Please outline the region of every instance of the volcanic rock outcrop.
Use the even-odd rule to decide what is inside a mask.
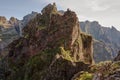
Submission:
[[[34,19],[30,20],[28,24],[23,29],[23,36],[16,40],[12,42],[9,46],[9,53],[7,57],[8,64],[10,69],[6,72],[6,76],[7,80],[56,80],[69,80],[76,74],[81,71],[83,71],[88,70],[90,65],[94,63],[93,56],[93,44],[92,36],[89,35],[81,32],[79,27],[79,23],[76,13],[68,9],[64,14],[59,14],[56,7],[55,2],[52,6],[52,4],[47,5],[44,9],[43,7],[42,13],[37,15]]]

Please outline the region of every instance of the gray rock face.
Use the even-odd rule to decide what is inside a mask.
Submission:
[[[18,35],[14,27],[18,24],[18,19],[17,19],[13,17],[10,18],[10,20],[7,20],[4,16],[0,16],[0,54],[3,55],[2,53],[3,53],[5,47],[15,39],[17,39]],[[5,53],[5,52],[4,51],[4,53]]]
[[[24,27],[29,21],[35,17],[37,17],[35,16],[39,13],[32,11],[33,12],[23,17],[23,20],[21,20],[21,25]]]
[[[80,24],[82,31],[86,32],[92,35],[95,40],[96,38],[97,42],[94,41],[94,55],[96,62],[108,60],[113,59],[113,57],[115,57],[120,48],[120,32],[113,27],[111,28],[101,26],[98,22],[95,21],[91,22],[87,21],[85,22],[81,22]]]
[[[23,20],[19,20],[17,24],[13,26],[15,27],[15,29],[20,37],[21,35],[22,37],[22,30],[24,27],[24,25],[25,27],[27,23],[35,17],[37,17],[35,16],[39,13],[32,11],[33,12],[23,17]]]
[[[111,48],[105,43],[101,41],[95,40],[94,41],[94,46],[93,44],[94,48],[94,51],[93,49],[95,62],[97,62],[109,60],[113,59],[112,52]]]

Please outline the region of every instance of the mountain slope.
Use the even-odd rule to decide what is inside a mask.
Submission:
[[[94,54],[95,59],[97,62],[107,60],[113,59],[113,57],[115,57],[118,52],[120,48],[120,32],[115,29],[114,27],[110,28],[105,27],[101,26],[98,22],[95,21],[91,22],[87,21],[85,22],[81,22],[80,24],[82,31],[86,32],[87,33],[92,35],[94,39],[96,39],[94,42],[94,52],[95,56]],[[97,39],[97,43],[96,41]],[[101,59],[100,57],[101,55]]]
[[[0,56],[6,55],[5,54],[7,50],[6,49],[6,48],[8,45],[9,44],[14,40],[18,39],[21,35],[22,37],[22,30],[26,24],[38,14],[37,12],[32,12],[32,13],[25,16],[24,16],[23,20],[18,20],[17,18],[11,17],[8,21],[4,16],[0,16]]]
[[[42,13],[37,15],[34,19],[30,20],[28,24],[23,28],[23,36],[16,40],[12,42],[9,46],[9,53],[6,59],[7,62],[8,60],[8,67],[6,71],[7,77],[6,75],[7,80],[70,80],[76,74],[82,71],[84,71],[89,70],[89,66],[94,63],[93,56],[93,44],[92,36],[89,35],[81,32],[79,26],[79,22],[76,14],[68,9],[63,15],[58,12],[55,3],[53,5],[51,4],[47,5],[44,9],[43,7]]]

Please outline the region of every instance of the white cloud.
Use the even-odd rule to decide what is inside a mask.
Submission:
[[[93,0],[93,2],[92,0],[90,5],[92,10],[95,11],[102,11],[106,10],[110,8],[110,6],[106,5],[100,5],[99,1],[101,0],[97,1],[99,0]]]

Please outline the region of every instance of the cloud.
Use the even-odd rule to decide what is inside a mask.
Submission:
[[[111,7],[108,5],[100,5],[100,2],[99,1],[101,0],[97,1],[99,0],[95,0],[91,1],[91,4],[90,5],[92,10],[95,11],[103,11],[109,9]]]

